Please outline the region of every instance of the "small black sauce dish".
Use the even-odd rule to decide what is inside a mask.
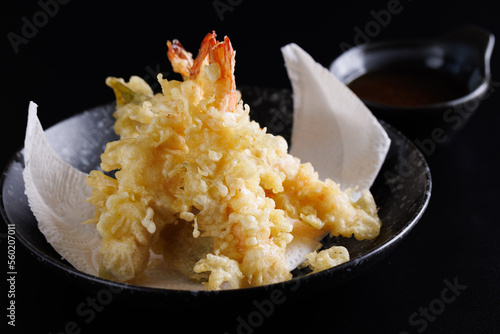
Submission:
[[[352,89],[377,117],[388,122],[406,134],[410,139],[431,140],[437,145],[443,144],[461,129],[478,107],[481,101],[487,97],[491,80],[490,61],[495,39],[491,33],[477,26],[467,25],[435,38],[424,40],[397,40],[364,44],[351,48],[334,60],[329,70],[342,82]]]

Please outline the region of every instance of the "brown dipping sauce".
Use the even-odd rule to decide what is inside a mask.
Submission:
[[[357,96],[363,100],[388,105],[406,107],[418,107],[445,102],[459,98],[467,94],[468,92],[465,82],[450,74],[434,69],[421,67],[421,68],[408,67],[406,68],[389,68],[376,70],[363,75],[347,85]]]

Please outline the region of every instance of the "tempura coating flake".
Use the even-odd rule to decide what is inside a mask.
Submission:
[[[311,273],[316,273],[320,271],[328,269],[348,261],[350,257],[348,251],[345,247],[341,246],[333,246],[329,248],[319,251],[320,252],[315,251],[310,253],[306,255],[306,261],[300,266],[304,267],[308,266],[312,271]]]
[[[289,280],[292,276],[286,262],[285,250],[293,238],[312,238],[327,233],[360,239],[377,237],[381,225],[373,199],[367,190],[357,204],[331,180],[321,181],[311,165],[289,155],[286,141],[281,137],[270,134],[249,118],[249,106],[243,104],[237,91],[234,78],[234,52],[227,36],[222,42],[217,41],[215,33],[208,33],[195,60],[178,41],[168,42],[168,56],[175,71],[183,75],[183,81],[167,80],[158,75],[163,93],[154,94],[145,81],[135,75],[128,81],[110,77],[105,81],[114,90],[117,99],[115,131],[121,138],[107,145],[102,157],[101,169],[106,172],[116,171],[114,178],[98,170],[90,172],[87,182],[93,189],[89,202],[95,205],[95,217],[88,222],[94,223],[102,238],[100,275],[113,280],[133,283],[140,280],[148,262],[150,251],[163,256],[165,261],[192,279],[202,281],[208,289],[219,289],[225,281],[235,288],[264,285]]]

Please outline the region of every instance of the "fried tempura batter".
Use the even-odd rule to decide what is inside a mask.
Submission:
[[[109,77],[106,82],[115,92],[117,100],[115,131],[121,139],[108,144],[102,156],[101,168],[105,171],[116,171],[114,178],[93,170],[86,181],[94,189],[89,200],[96,208],[93,222],[102,237],[100,276],[114,280],[132,282],[138,280],[146,268],[151,250],[157,254],[162,254],[167,262],[191,278],[203,281],[207,289],[219,289],[222,283],[229,282],[233,288],[263,285],[287,280],[292,277],[286,261],[285,250],[293,237],[317,236],[328,231],[333,234],[360,239],[377,237],[381,225],[373,199],[367,190],[357,204],[331,180],[321,181],[309,163],[304,164],[287,153],[287,142],[281,137],[269,134],[249,118],[249,107],[238,100],[234,76],[234,52],[227,36],[222,42],[217,41],[215,33],[208,33],[195,60],[178,41],[168,42],[168,57],[175,71],[183,75],[183,82],[158,78],[163,92],[155,95],[145,81],[133,76],[129,82]]]

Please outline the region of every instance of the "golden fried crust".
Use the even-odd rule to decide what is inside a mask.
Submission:
[[[91,172],[86,182],[94,189],[89,201],[96,206],[95,217],[88,222],[94,223],[102,238],[100,254],[102,261],[100,274],[104,277],[120,281],[134,282],[144,273],[151,252],[162,254],[165,261],[192,279],[203,280],[207,289],[219,289],[225,281],[235,288],[269,284],[291,279],[285,252],[293,238],[317,238],[328,231],[334,235],[353,236],[359,239],[375,237],[379,232],[380,226],[374,201],[368,190],[359,202],[353,203],[348,192],[344,192],[332,180],[320,181],[310,164],[304,164],[288,154],[286,141],[281,137],[269,134],[249,118],[249,107],[237,100],[234,79],[234,52],[228,38],[218,43],[210,33],[205,39],[201,49],[202,54],[193,61],[178,42],[169,44],[169,55],[184,76],[184,81],[165,80],[159,75],[162,93],[154,95],[144,80],[134,77],[128,82],[114,78],[106,80],[117,96],[115,132],[120,135],[120,140],[108,144],[102,156],[101,168],[105,171],[116,171],[114,179],[99,171]],[[326,252],[313,263],[334,263]]]
[[[292,159],[287,165],[280,164],[280,168],[286,173],[287,177],[283,183],[284,191],[273,196],[277,207],[286,211],[289,217],[300,220],[313,228],[330,232],[334,236],[354,237],[359,240],[375,238],[380,233],[381,222],[377,215],[376,205],[370,192],[365,190],[361,198],[356,202],[352,201],[350,195],[352,190],[342,191],[338,184],[328,179],[324,181],[319,180],[317,174],[310,164],[298,164],[298,159]],[[295,166],[290,162],[294,160]]]

